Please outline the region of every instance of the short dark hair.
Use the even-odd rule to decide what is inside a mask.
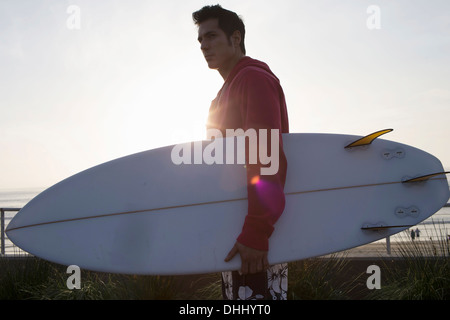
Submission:
[[[201,9],[193,13],[192,16],[195,24],[198,25],[203,22],[210,19],[218,19],[218,25],[220,29],[224,31],[228,38],[232,36],[232,35],[236,30],[240,32],[241,36],[241,40],[240,47],[243,53],[246,54],[245,43],[244,45],[245,31],[245,27],[243,22],[241,18],[234,12],[227,10],[223,8],[219,5],[214,5],[212,6],[205,6]]]

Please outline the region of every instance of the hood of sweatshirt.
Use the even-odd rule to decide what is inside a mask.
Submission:
[[[225,82],[230,83],[236,76],[239,72],[246,68],[257,68],[262,70],[268,73],[272,76],[279,82],[279,80],[271,70],[267,64],[261,61],[252,58],[247,56],[244,56],[233,68]]]

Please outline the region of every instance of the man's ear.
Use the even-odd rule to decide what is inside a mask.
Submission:
[[[242,39],[240,31],[236,30],[235,30],[232,35],[231,37],[232,43],[234,47],[240,47],[240,42],[241,44]]]

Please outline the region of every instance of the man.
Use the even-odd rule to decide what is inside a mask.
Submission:
[[[209,68],[217,70],[224,80],[223,86],[212,103],[210,108],[207,127],[221,130],[225,137],[227,129],[252,129],[259,133],[260,129],[279,130],[279,162],[278,171],[272,175],[260,175],[260,169],[265,166],[259,161],[255,164],[247,163],[248,212],[243,226],[235,226],[243,229],[225,260],[230,261],[238,253],[241,258],[240,272],[224,273],[222,278],[224,299],[259,299],[286,299],[287,287],[287,264],[270,267],[267,257],[269,239],[274,229],[274,225],[283,212],[285,203],[284,191],[287,163],[283,150],[281,134],[289,132],[287,110],[283,91],[277,78],[265,63],[246,56],[245,41],[245,26],[236,13],[223,9],[220,5],[215,6],[206,6],[193,14],[193,19],[198,28],[198,40],[201,45],[201,49]],[[246,156],[248,161],[248,145]],[[266,150],[271,150],[269,145]]]

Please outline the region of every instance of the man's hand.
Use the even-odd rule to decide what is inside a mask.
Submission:
[[[241,265],[240,274],[245,275],[264,271],[268,269],[269,265],[267,257],[267,251],[258,250],[245,246],[238,242],[237,241],[225,259],[225,263],[229,261],[239,252],[241,259]]]

